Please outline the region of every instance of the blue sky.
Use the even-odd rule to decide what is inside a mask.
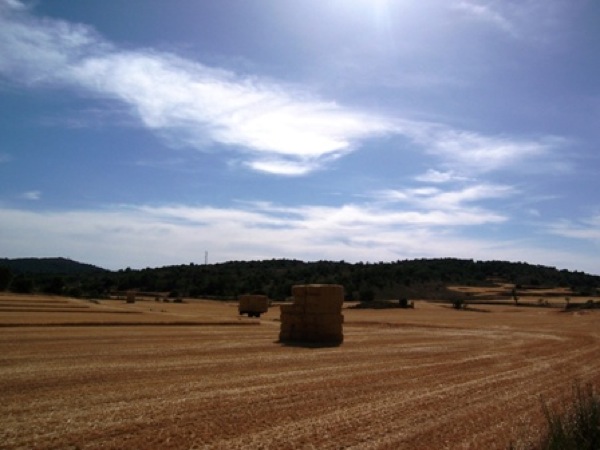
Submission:
[[[436,257],[520,261],[600,274],[600,153],[600,3],[594,0],[246,0],[195,1],[129,0],[125,2],[54,0],[0,0],[0,257],[62,256],[112,269],[154,267],[173,264],[211,262],[281,258],[375,262]]]

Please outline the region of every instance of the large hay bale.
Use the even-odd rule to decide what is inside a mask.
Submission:
[[[299,327],[304,326],[304,323],[303,316],[295,315],[290,315],[284,314],[280,316],[280,318],[281,322],[287,324],[293,325]]]
[[[301,306],[294,304],[290,304],[292,305],[281,305],[280,308],[280,312],[281,314],[292,315],[303,315],[304,313],[304,308],[300,307]]]
[[[281,305],[281,319],[280,340],[287,341],[322,342],[327,343],[341,343],[343,339],[343,316],[341,312],[344,296],[344,288],[339,285],[297,285],[292,287],[292,293],[294,300],[293,305]]]
[[[330,325],[341,325],[343,322],[343,315],[339,314],[324,314],[308,313],[303,316],[304,323],[308,325],[321,326],[326,327]]]

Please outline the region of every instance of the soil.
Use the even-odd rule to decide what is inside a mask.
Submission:
[[[600,385],[600,310],[566,311],[559,307],[522,307],[510,301],[463,310],[417,300],[414,309],[369,310],[344,307],[344,341],[340,346],[286,345],[277,342],[280,326],[278,305],[274,305],[259,319],[239,316],[236,303],[184,299],[184,303],[166,303],[147,298],[128,305],[123,299],[90,301],[53,297],[0,294],[0,448],[81,449],[201,448],[206,449],[496,449],[506,449],[511,442],[518,446],[534,440],[543,429],[542,399],[552,406],[571,393],[574,383]]]

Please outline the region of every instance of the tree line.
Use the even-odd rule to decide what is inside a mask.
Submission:
[[[489,285],[499,280],[521,287],[569,287],[578,295],[596,295],[600,286],[600,277],[577,271],[559,270],[553,267],[534,265],[522,262],[486,261],[451,258],[421,259],[371,263],[350,263],[343,261],[325,261],[307,262],[289,259],[275,259],[259,261],[233,261],[216,264],[187,264],[134,270],[130,268],[111,271],[61,258],[27,259],[0,259],[0,290],[24,293],[42,293],[80,297],[108,297],[111,293],[132,290],[162,293],[175,297],[233,299],[242,294],[264,294],[275,300],[284,300],[290,295],[292,286],[296,284],[330,283],[344,285],[347,300],[374,300],[378,299],[443,297],[447,293],[446,285]]]

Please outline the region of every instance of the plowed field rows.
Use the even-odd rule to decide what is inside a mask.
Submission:
[[[46,311],[53,306],[53,298],[0,297],[0,448],[94,448],[323,449],[376,449],[507,448],[509,442],[534,436],[544,422],[541,412],[540,395],[552,402],[570,393],[573,381],[600,383],[600,315],[596,312],[563,312],[556,308],[524,308],[494,305],[480,311],[457,311],[442,305],[417,302],[415,310],[370,310],[344,309],[344,343],[337,347],[286,346],[277,342],[279,330],[279,307],[273,307],[260,319],[239,318],[235,304],[199,301],[178,304],[103,302],[95,304],[56,298],[56,312]],[[23,303],[46,300],[39,309]]]

